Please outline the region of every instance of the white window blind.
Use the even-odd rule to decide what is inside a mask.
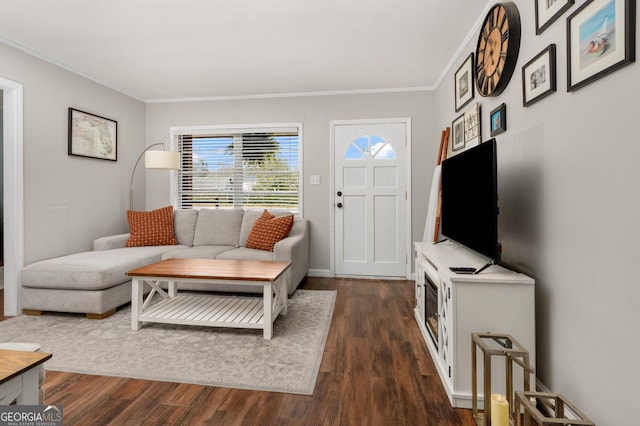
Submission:
[[[179,208],[211,207],[222,208],[280,208],[298,212],[300,208],[300,136],[299,127],[215,129],[185,129],[175,133],[177,147],[181,154],[181,168],[178,173],[177,194]]]

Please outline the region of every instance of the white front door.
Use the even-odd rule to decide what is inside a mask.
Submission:
[[[334,266],[336,275],[349,275],[395,277],[407,277],[408,251],[407,243],[408,235],[407,217],[408,207],[406,165],[409,120],[386,121],[376,122],[331,122],[334,150]]]

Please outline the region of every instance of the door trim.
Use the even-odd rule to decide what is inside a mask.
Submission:
[[[3,91],[3,152],[4,156],[3,167],[4,197],[3,196],[4,215],[4,316],[16,316],[21,314],[21,293],[20,274],[24,261],[23,239],[24,235],[23,221],[24,216],[23,197],[23,85],[0,77],[0,87]]]
[[[335,277],[335,210],[334,206],[335,182],[335,127],[339,125],[352,125],[385,124],[399,123],[405,125],[406,146],[405,153],[405,182],[406,200],[407,202],[405,212],[405,245],[406,266],[405,273],[406,279],[411,279],[412,271],[412,258],[411,253],[412,239],[411,234],[412,224],[411,220],[412,216],[411,171],[411,117],[403,118],[368,119],[352,120],[331,120],[329,124],[330,126],[330,191],[329,195],[330,217],[330,269],[329,273],[330,277]]]

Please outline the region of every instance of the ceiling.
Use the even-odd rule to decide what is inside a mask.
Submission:
[[[177,99],[270,96],[316,93],[427,90],[436,86],[455,58],[460,47],[483,16],[492,0],[193,0],[0,0],[0,40],[105,85],[144,101]]]

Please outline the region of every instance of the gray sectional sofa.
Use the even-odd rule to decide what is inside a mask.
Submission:
[[[135,247],[125,247],[130,234],[103,237],[94,241],[94,250],[36,262],[24,267],[21,274],[23,312],[30,314],[39,314],[46,311],[85,313],[89,318],[103,318],[113,313],[117,307],[131,301],[131,279],[125,275],[129,270],[168,258],[180,257],[220,259],[283,260],[293,262],[285,276],[289,296],[293,293],[308,271],[309,257],[309,222],[303,218],[295,217],[292,229],[287,237],[275,244],[273,252],[244,247],[248,236],[262,210],[224,209],[191,209],[174,211],[174,231],[178,245]],[[178,289],[214,291],[253,292],[262,293],[262,287],[235,286],[227,284],[200,284],[178,283]],[[285,211],[270,210],[276,216],[289,213]]]

